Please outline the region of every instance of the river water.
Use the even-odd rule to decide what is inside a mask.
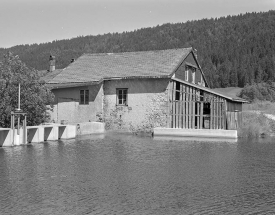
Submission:
[[[275,139],[265,139],[233,142],[205,140],[157,139],[149,137],[138,137],[130,135],[119,135],[109,134],[105,136],[86,136],[71,140],[49,142],[9,148],[0,148],[0,214],[25,215],[54,214],[123,214],[206,214],[275,214]]]

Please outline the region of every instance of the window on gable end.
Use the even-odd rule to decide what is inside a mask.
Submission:
[[[185,81],[188,81],[189,76],[188,78],[189,70],[189,66],[187,64],[185,67]]]
[[[192,83],[195,84],[195,78],[196,68],[192,68]]]

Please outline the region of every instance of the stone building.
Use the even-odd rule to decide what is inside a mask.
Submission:
[[[107,130],[150,131],[155,127],[204,129],[236,129],[241,122],[242,99],[227,97],[210,89],[204,74],[197,60],[195,49],[190,48],[174,49],[151,51],[97,54],[84,54],[74,61],[68,67],[52,75],[50,71],[45,79],[55,95],[54,109],[51,115],[52,120],[59,122],[65,120],[69,123],[76,123],[92,121],[104,121]]]

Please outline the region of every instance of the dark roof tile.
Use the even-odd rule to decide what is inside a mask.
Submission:
[[[153,51],[131,52],[116,53],[96,54],[84,54],[54,77],[47,82],[51,84],[60,83],[71,83],[90,82],[99,81],[106,78],[119,78],[142,77],[162,77],[171,75],[177,67],[187,56],[192,50],[192,48],[184,48],[182,49],[173,49]]]

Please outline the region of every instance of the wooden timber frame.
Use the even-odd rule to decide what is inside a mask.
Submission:
[[[208,91],[204,91],[203,89],[192,86],[174,80],[170,80],[168,87],[168,110],[169,116],[167,122],[167,127],[170,128],[200,129],[227,129],[226,118],[227,120],[226,105],[226,99],[221,96],[215,94]]]

